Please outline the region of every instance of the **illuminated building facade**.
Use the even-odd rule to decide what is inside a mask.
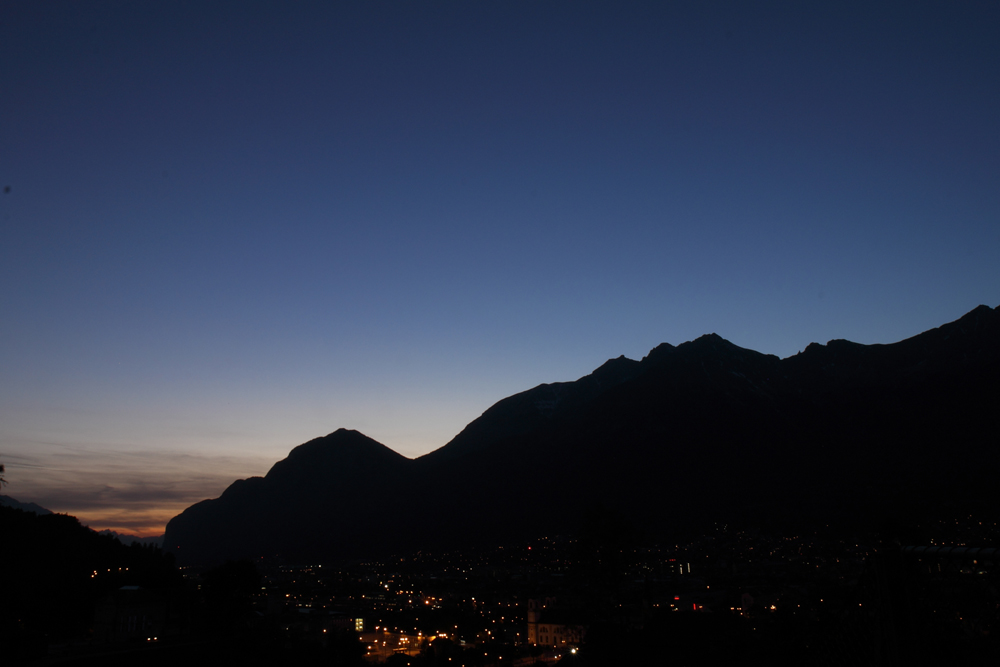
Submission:
[[[527,617],[528,643],[538,645],[558,647],[575,647],[582,643],[586,630],[585,624],[574,621],[566,611],[554,609],[555,598],[547,598],[543,600],[529,599]]]

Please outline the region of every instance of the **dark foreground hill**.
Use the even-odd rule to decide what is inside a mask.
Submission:
[[[3,658],[13,664],[45,654],[46,646],[93,640],[96,608],[102,600],[124,585],[162,591],[180,581],[172,559],[160,550],[136,544],[127,547],[113,537],[99,534],[84,526],[74,517],[62,514],[44,514],[7,507],[0,507],[0,571],[3,575],[0,615],[0,644],[3,648]]]
[[[784,359],[737,347],[713,333],[676,347],[662,343],[641,361],[615,358],[576,382],[544,384],[498,402],[441,449],[412,461],[355,431],[340,430],[295,448],[264,477],[237,481],[218,498],[197,503],[170,521],[164,546],[184,563],[259,555],[314,560],[410,549],[450,547],[575,531],[592,516],[611,516],[651,534],[689,529],[716,520],[774,524],[785,528],[822,523],[896,535],[918,529],[923,514],[943,504],[995,504],[1000,390],[1000,312],[982,305],[959,320],[892,345],[862,345],[838,339]]]

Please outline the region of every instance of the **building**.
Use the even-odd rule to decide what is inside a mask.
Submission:
[[[555,598],[546,598],[541,600],[529,599],[527,616],[528,643],[541,646],[550,646],[558,648],[578,647],[584,638],[588,624],[582,614],[576,610],[561,608],[557,607]]]

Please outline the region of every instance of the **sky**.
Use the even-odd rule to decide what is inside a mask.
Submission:
[[[196,501],[217,496],[235,479],[264,474],[294,446],[342,427],[355,429],[413,458],[442,446],[496,401],[544,382],[573,381],[620,354],[638,360],[662,341],[676,345],[712,331],[740,346],[784,357],[831,338],[890,344],[1000,301],[1000,7],[994,2],[365,2],[7,2],[0,4],[0,452],[8,483],[2,493],[77,516],[87,525],[142,535],[159,534],[168,519]]]

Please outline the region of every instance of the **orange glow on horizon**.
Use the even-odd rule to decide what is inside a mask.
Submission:
[[[160,536],[164,534],[166,525],[169,520],[186,509],[187,505],[181,507],[131,511],[118,509],[112,510],[103,509],[81,510],[73,512],[62,512],[55,508],[49,508],[55,512],[69,514],[76,517],[82,524],[96,531],[110,530],[120,534],[125,534],[143,538]]]

